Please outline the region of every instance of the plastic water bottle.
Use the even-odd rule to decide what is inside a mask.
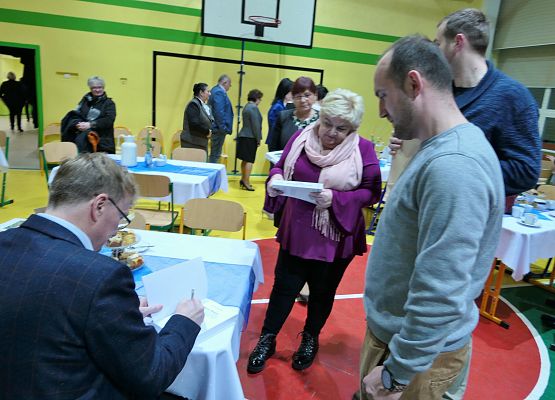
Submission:
[[[152,152],[149,150],[147,150],[144,156],[144,163],[146,167],[151,168],[153,165],[153,161]]]
[[[134,137],[130,135],[120,135],[119,139],[121,144],[121,139],[125,140],[121,145],[121,165],[128,167],[133,167],[137,165],[136,154],[137,146],[134,140]]]

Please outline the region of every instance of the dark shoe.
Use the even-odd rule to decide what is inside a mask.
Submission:
[[[244,190],[250,191],[254,191],[255,190],[252,186],[248,185],[246,185],[241,179],[240,181],[240,188]]]
[[[268,333],[261,335],[257,344],[252,352],[249,357],[247,368],[247,371],[254,374],[260,372],[264,369],[266,360],[272,356],[275,352],[276,346],[276,335]]]
[[[302,338],[301,343],[298,349],[294,354],[292,364],[293,369],[298,370],[303,370],[311,366],[317,353],[319,348],[318,337],[313,336],[307,332],[302,332]]]
[[[360,400],[360,393],[361,392],[357,391],[353,394],[352,399],[353,400]]]

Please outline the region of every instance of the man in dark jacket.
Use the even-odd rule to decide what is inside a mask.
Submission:
[[[21,121],[22,110],[25,102],[25,94],[23,85],[16,80],[16,75],[12,72],[8,72],[7,76],[8,80],[3,82],[0,86],[0,97],[9,109],[9,114],[11,130],[13,131],[15,127],[15,120],[17,120],[17,125],[19,132],[23,132]]]
[[[200,301],[184,299],[177,306],[174,314],[158,335],[153,327],[144,325],[143,316],[159,311],[160,307],[141,306],[129,267],[97,252],[116,230],[121,219],[125,219],[137,192],[132,175],[103,154],[83,154],[62,164],[50,188],[48,207],[44,213],[33,215],[20,227],[0,233],[0,349],[3,363],[0,373],[1,399],[154,399],[171,384],[182,369],[198,335],[205,314]]]
[[[93,152],[93,146],[88,139],[90,131],[97,133],[99,140],[96,151],[110,153],[115,153],[114,129],[114,123],[116,116],[116,110],[115,103],[105,94],[105,81],[96,75],[88,79],[88,84],[90,91],[81,100],[75,110],[70,111],[64,118],[61,125],[62,137],[62,141],[75,142],[80,152]]]

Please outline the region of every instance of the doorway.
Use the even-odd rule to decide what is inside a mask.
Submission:
[[[5,131],[10,139],[9,162],[10,168],[19,169],[39,169],[39,160],[38,151],[42,129],[42,106],[40,72],[40,56],[39,47],[34,45],[0,42],[0,82],[8,81],[7,74],[11,72],[15,74],[15,84],[11,85],[11,89],[17,98],[17,105],[21,100],[21,123],[19,124],[17,115],[13,115],[13,128],[8,107],[3,101],[0,107],[0,130]],[[19,109],[19,105],[14,108]]]

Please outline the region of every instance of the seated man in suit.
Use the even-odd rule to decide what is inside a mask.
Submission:
[[[128,267],[97,252],[116,230],[121,219],[127,219],[126,215],[134,200],[136,189],[132,176],[102,153],[81,155],[64,163],[59,169],[50,189],[48,206],[45,213],[31,216],[21,227],[0,233],[0,353],[4,362],[0,374],[1,397],[5,399],[119,399],[128,398],[153,399],[160,395],[172,382],[182,369],[198,335],[204,316],[202,305],[198,300],[184,300],[176,307],[175,314],[158,335],[153,327],[144,325],[143,316],[160,309],[141,304],[135,292],[133,277]]]

